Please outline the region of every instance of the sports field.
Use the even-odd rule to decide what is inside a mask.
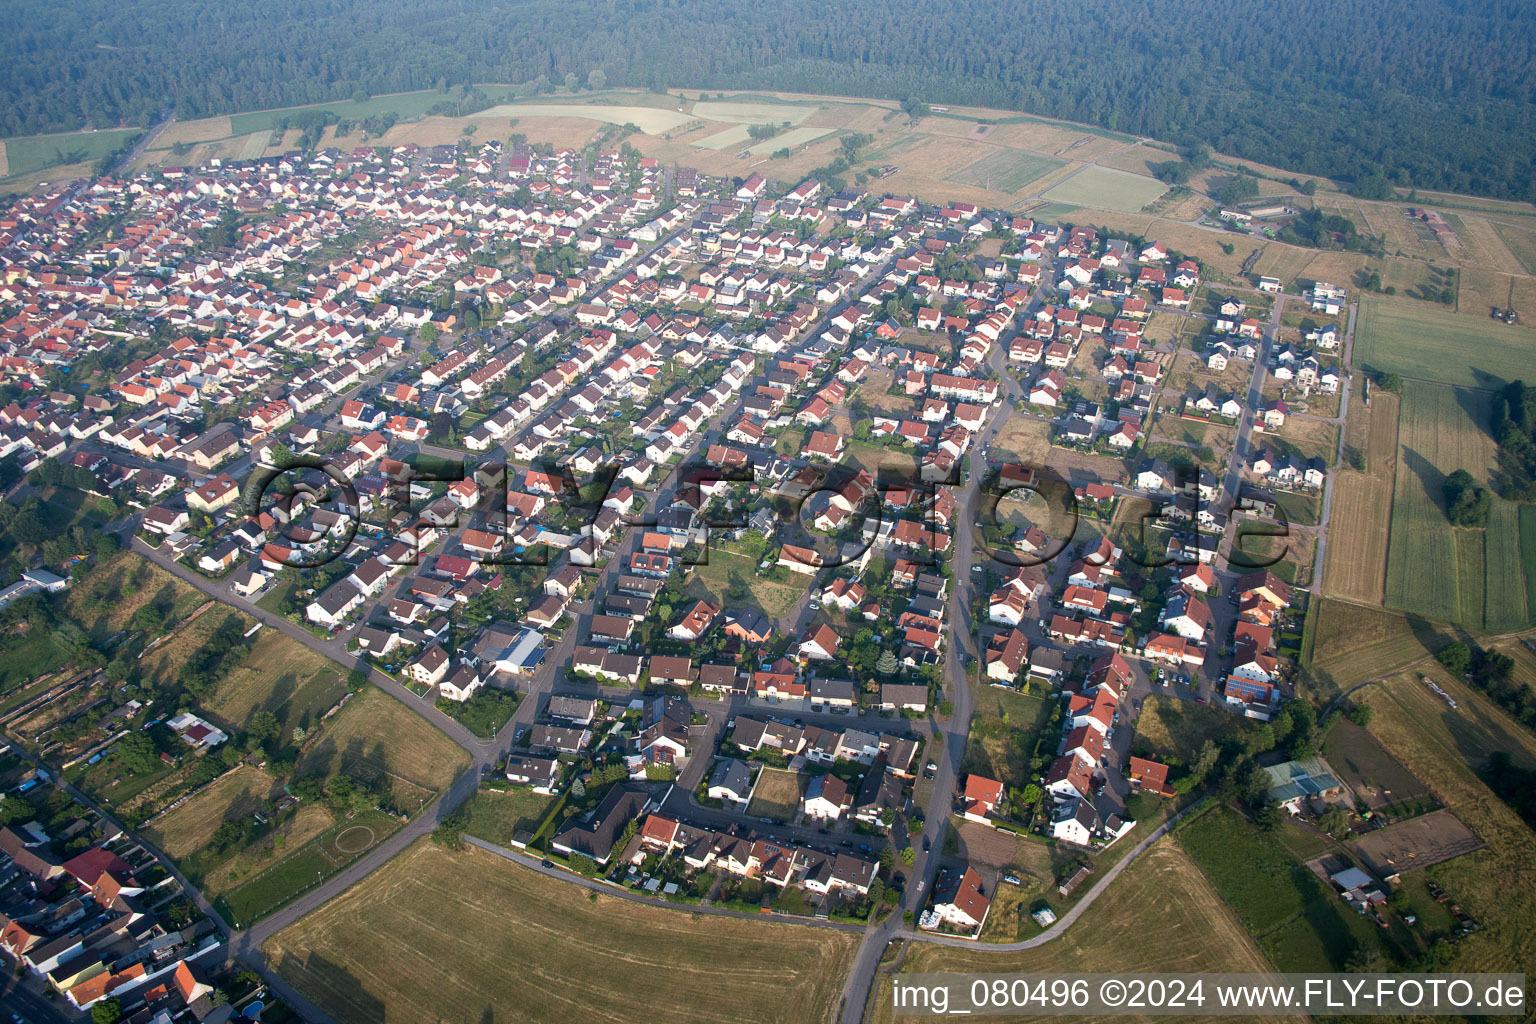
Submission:
[[[661,1021],[695,1024],[822,1021],[831,1017],[859,937],[851,933],[651,907],[604,894],[591,901],[585,888],[548,878],[473,847],[452,853],[422,840],[341,896],[269,940],[262,950],[280,973],[340,1024],[389,1022],[522,1020]]]
[[[1528,619],[1525,572],[1520,555],[1518,511],[1496,497],[1487,530],[1451,529],[1443,512],[1443,484],[1448,473],[1465,468],[1485,487],[1494,461],[1494,442],[1488,433],[1489,405],[1486,393],[1408,381],[1404,385],[1399,427],[1399,463],[1392,509],[1385,604],[1430,618],[1472,627],[1523,625]]]
[[[278,909],[303,892],[315,886],[379,843],[401,826],[398,819],[378,811],[368,811],[337,821],[317,837],[295,849],[267,869],[219,896],[218,904],[236,927],[244,927]]]
[[[1042,197],[1054,203],[1072,204],[1123,212],[1137,212],[1161,196],[1168,188],[1156,179],[1100,166],[1090,165],[1045,192]]]
[[[1363,438],[1356,436],[1353,425],[1346,443],[1365,452],[1367,468],[1362,472],[1342,467],[1336,471],[1323,582],[1325,594],[1370,603],[1380,603],[1384,596],[1390,521],[1398,445],[1398,395],[1377,390],[1368,409],[1358,401],[1351,402],[1350,422],[1361,416],[1367,423]]]
[[[1362,298],[1356,328],[1353,357],[1356,365],[1382,372],[1393,372],[1405,377],[1469,387],[1493,387],[1531,374],[1532,358],[1531,334],[1521,329],[1512,330],[1489,319],[1464,316],[1422,304],[1397,302],[1369,296]]]
[[[1000,149],[949,175],[946,180],[1003,192],[1016,193],[1032,182],[1065,165],[1066,161],[1013,149]]]
[[[1143,853],[1061,938],[1031,950],[1015,951],[947,947],[917,942],[909,943],[899,965],[900,973],[980,972],[990,974],[1023,972],[1057,974],[1116,971],[1151,973],[1210,971],[1219,962],[1222,970],[1259,973],[1271,971],[1270,963],[1222,901],[1211,898],[1210,883],[1172,838],[1165,838]],[[887,974],[874,987],[865,1020],[882,1024],[916,1018],[896,1016],[892,1004],[892,981]],[[1027,1020],[1060,1022],[1111,1019],[1121,1022],[1141,1017],[1092,1018],[1081,1014],[1029,1015]],[[1137,941],[1136,936],[1154,936],[1156,941]],[[1228,1019],[1214,1016],[1199,1018],[1205,1022]],[[1245,1016],[1245,1022],[1269,1019]]]

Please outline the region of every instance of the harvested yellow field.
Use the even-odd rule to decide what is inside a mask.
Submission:
[[[1223,902],[1212,894],[1209,883],[1193,861],[1171,840],[1165,837],[1144,853],[1082,917],[1057,940],[1031,950],[1004,952],[983,947],[959,948],[912,942],[900,962],[900,973],[1044,973],[1069,975],[1087,972],[1165,973],[1210,971],[1218,963],[1224,971],[1262,973],[1273,971],[1269,962]],[[892,983],[889,975],[878,976],[865,1019],[880,1024],[897,1021],[892,1004]],[[1120,1021],[1164,1019],[1129,1016],[1095,1017],[1079,1014],[1029,1015],[1030,1021]],[[1156,936],[1156,941],[1130,941],[1133,936]],[[1275,1020],[1280,1018],[1242,1017],[1244,1021]],[[1240,1019],[1211,1016],[1201,1020]]]
[[[830,1020],[859,937],[852,933],[654,908],[603,894],[593,903],[581,887],[547,878],[473,847],[452,853],[423,840],[335,900],[269,939],[262,952],[283,976],[340,1023],[500,1020],[618,1022],[653,1020],[679,1024],[799,1023]]]

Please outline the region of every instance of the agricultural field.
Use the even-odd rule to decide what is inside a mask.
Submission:
[[[448,786],[469,763],[468,753],[410,709],[378,689],[369,688],[354,696],[326,725],[320,736],[303,751],[295,770],[295,778],[343,773],[386,789],[397,807],[412,814]]]
[[[1065,161],[1053,157],[1043,156],[1012,149],[999,149],[949,175],[947,180],[997,191],[1017,193],[1032,182],[1065,165]]]
[[[1334,716],[1324,737],[1323,752],[1329,764],[1357,798],[1373,810],[1381,810],[1395,805],[1416,804],[1428,798],[1428,788],[1403,767],[1368,731],[1341,716]]]
[[[1440,969],[1448,971],[1524,970],[1536,957],[1536,891],[1528,882],[1536,867],[1536,834],[1483,784],[1476,771],[1494,750],[1505,750],[1521,768],[1536,768],[1536,736],[1512,722],[1503,712],[1435,666],[1429,674],[1458,701],[1458,711],[1452,711],[1421,683],[1418,672],[1405,673],[1361,691],[1357,696],[1373,710],[1368,730],[1485,844],[1485,848],[1423,871],[1484,927],[1454,944],[1455,958]],[[1416,872],[1404,878],[1411,882],[1421,876]]]
[[[1486,317],[1479,319],[1433,308],[1366,296],[1361,301],[1357,321],[1353,357],[1355,365],[1381,372],[1393,372],[1405,377],[1467,387],[1495,387],[1528,374],[1530,366],[1529,335],[1522,329],[1511,329]]]
[[[1279,971],[1314,971],[1342,970],[1361,943],[1373,948],[1386,942],[1377,926],[1349,910],[1336,894],[1299,860],[1263,836],[1258,829],[1224,806],[1218,806],[1176,830],[1177,840]]]
[[[593,902],[582,888],[547,878],[473,847],[454,853],[421,841],[349,891],[270,939],[262,949],[281,974],[340,1024],[440,1020],[656,1019],[687,1024],[818,1021],[831,1015],[858,940],[854,934],[755,920],[748,921],[652,907],[602,894]]]
[[[131,626],[142,608],[151,607],[153,611],[145,614],[149,624],[173,624],[183,619],[206,600],[200,593],[134,552],[125,549],[95,568],[70,589],[66,603],[68,614],[97,641],[103,641]]]
[[[786,122],[792,125],[799,125],[817,111],[817,105],[804,103],[754,102],[738,98],[724,101],[697,101],[690,110],[694,118],[741,124],[778,124]]]
[[[1490,221],[1491,226],[1527,274],[1536,276],[1536,229],[1495,221]]]
[[[612,124],[635,124],[644,133],[654,135],[673,130],[695,119],[689,114],[649,107],[594,103],[517,102],[498,105],[476,113],[474,117],[483,123],[486,119],[500,117],[579,117]]]
[[[1098,166],[1087,166],[1080,172],[1047,190],[1042,196],[1049,201],[1074,204],[1124,212],[1136,212],[1154,201],[1167,190],[1166,185],[1156,179]]]
[[[1366,453],[1365,472],[1343,467],[1336,468],[1323,581],[1324,594],[1378,605],[1384,600],[1391,510],[1397,461],[1399,397],[1377,389],[1368,410],[1359,400],[1351,404],[1350,430],[1345,443]],[[1366,423],[1363,439],[1356,434],[1357,419]]]
[[[1267,276],[1278,278],[1288,289],[1303,274],[1316,251],[1272,241],[1264,244],[1261,254],[1251,269],[1252,277]],[[1359,364],[1357,335],[1356,363]]]
[[[226,135],[237,136],[265,130],[270,131],[277,120],[307,111],[328,111],[340,117],[357,121],[376,116],[392,113],[403,119],[422,117],[433,106],[445,100],[446,95],[433,89],[375,96],[360,102],[350,99],[341,99],[303,106],[236,114],[226,118],[208,119],[216,124],[211,127],[228,127]],[[180,141],[193,141],[183,135]],[[209,138],[220,138],[225,136],[209,136]]]
[[[741,124],[735,124],[697,140],[694,144],[704,149],[733,151],[753,143],[747,125]]]
[[[1139,973],[1194,972],[1210,970],[1214,962],[1231,971],[1265,973],[1273,968],[1224,903],[1210,898],[1210,884],[1184,851],[1169,837],[1152,846],[1115,881],[1112,888],[1057,940],[1030,950],[1004,952],[984,948],[958,948],[911,942],[899,962],[900,973],[980,972],[988,974],[1022,972],[1067,974],[1116,971]],[[891,976],[877,977],[865,1018],[878,1024],[892,1024],[899,1019],[893,1012]],[[1078,1013],[1052,1016],[1030,1015],[1031,1021],[1133,1021],[1136,1016],[1090,1017]],[[1156,942],[1126,941],[1131,936],[1156,936]],[[1212,1015],[1201,1019],[1215,1021],[1227,1019]]]
[[[795,149],[807,145],[833,133],[834,129],[802,126],[793,128],[769,139],[758,142],[748,148],[748,152],[754,155],[763,156],[784,148]]]
[[[54,167],[91,162],[116,151],[144,130],[135,128],[77,132],[35,136],[10,137],[0,142],[0,179],[37,173]]]
[[[1430,618],[1473,627],[1524,625],[1530,612],[1525,606],[1526,579],[1519,551],[1518,512],[1496,497],[1487,530],[1451,529],[1444,515],[1442,486],[1448,473],[1465,468],[1485,487],[1494,461],[1494,443],[1488,432],[1489,403],[1485,394],[1410,381],[1404,383],[1399,432],[1399,466],[1392,509],[1386,590],[1386,605]]]
[[[1521,274],[1511,274],[1479,268],[1467,268],[1460,273],[1457,311],[1463,320],[1487,326],[1495,337],[1502,335],[1511,344],[1529,347],[1536,338],[1528,311],[1536,305],[1536,278]],[[1493,308],[1513,308],[1523,315],[1519,323],[1512,325],[1493,320],[1490,315]]]
[[[1323,598],[1308,615],[1307,649],[1304,653],[1308,689],[1313,697],[1328,699],[1362,682],[1388,674],[1429,657],[1441,641],[1440,633],[1433,627],[1388,610]]]
[[[256,635],[251,652],[242,663],[227,674],[210,697],[201,702],[202,708],[216,718],[238,730],[243,730],[256,712],[269,711],[276,715],[282,727],[280,742],[284,745],[291,742],[295,729],[311,729],[320,716],[337,703],[347,691],[339,667],[329,659],[274,629],[264,629]]]
[[[746,813],[753,818],[771,818],[782,823],[791,823],[799,812],[801,795],[803,790],[801,778],[797,773],[771,768],[765,766],[755,787]]]

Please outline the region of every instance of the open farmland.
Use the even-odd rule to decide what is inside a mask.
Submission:
[[[1314,696],[1326,699],[1367,680],[1379,677],[1429,657],[1440,641],[1439,632],[1401,614],[1382,609],[1328,599],[1316,603],[1316,611],[1309,612],[1305,655],[1309,688]]]
[[[379,690],[370,687],[351,699],[344,708],[325,724],[317,739],[306,748],[295,769],[295,778],[341,772],[382,788],[400,810],[412,814],[443,789],[468,765],[469,759],[464,750],[403,704]]]
[[[30,174],[61,165],[94,161],[119,149],[132,138],[142,133],[143,129],[111,129],[36,136],[14,137],[3,140],[3,162],[0,166],[0,174],[6,177]]]
[[[1536,229],[1490,220],[1491,225],[1527,274],[1536,275]]]
[[[899,966],[900,973],[975,972],[1075,973],[1116,971],[1153,973],[1212,970],[1211,964],[1220,962],[1223,970],[1264,973],[1273,968],[1224,903],[1210,897],[1210,885],[1185,852],[1169,837],[1152,846],[1113,883],[1113,887],[1057,940],[1031,950],[1007,951],[910,943]],[[893,1014],[891,976],[877,978],[865,1019],[882,1024],[911,1019]],[[1117,1022],[1159,1019],[1130,1016],[1096,1017],[1076,1013],[1051,1016],[1029,1015],[1031,1021]],[[1156,942],[1128,941],[1130,936],[1156,935]],[[1216,1021],[1226,1019],[1212,1015],[1201,1020]],[[1265,1018],[1245,1017],[1246,1022]]]
[[[1100,166],[1090,165],[1046,191],[1043,197],[1051,202],[1073,204],[1124,212],[1136,212],[1154,201],[1166,191],[1167,187],[1156,179]]]
[[[1455,958],[1440,969],[1451,971],[1525,971],[1536,958],[1536,888],[1529,884],[1536,867],[1536,834],[1484,785],[1476,770],[1494,750],[1507,750],[1516,766],[1536,769],[1536,738],[1480,696],[1436,668],[1430,675],[1456,699],[1460,709],[1454,712],[1422,684],[1417,671],[1362,690],[1357,696],[1374,710],[1368,729],[1416,776],[1425,781],[1434,796],[1483,841],[1485,849],[1428,868],[1427,874],[1484,927],[1454,944]]]
[[[857,939],[853,934],[753,920],[748,921],[649,907],[603,894],[592,903],[583,889],[541,876],[477,848],[453,853],[421,841],[349,891],[271,939],[263,950],[282,975],[340,1023],[413,1022],[427,1020],[662,1020],[684,1024],[823,1021],[831,1015]]]
[[[1001,149],[987,155],[950,175],[947,180],[997,191],[1017,193],[1030,183],[1065,165],[1065,161],[1052,157],[1043,156],[1012,149]]]
[[[755,155],[766,155],[784,148],[794,149],[806,145],[832,133],[834,129],[814,127],[795,127],[770,139],[759,142],[749,147],[748,151]]]
[[[787,122],[797,126],[815,113],[818,107],[813,104],[758,102],[730,100],[726,101],[702,101],[694,103],[691,114],[694,118],[742,124],[776,124]]]
[[[596,103],[524,103],[520,102],[494,106],[475,115],[482,123],[488,118],[503,117],[578,117],[614,124],[634,124],[644,133],[656,135],[675,129],[695,119],[693,116],[675,111],[639,106],[626,106]]]
[[[1366,438],[1362,441],[1350,436],[1348,443],[1361,446],[1367,458],[1364,473],[1342,467],[1336,470],[1323,585],[1326,595],[1378,604],[1384,599],[1393,490],[1397,462],[1399,397],[1393,393],[1377,390],[1368,409],[1359,401],[1351,405],[1351,424],[1358,415],[1367,421]]]
[[[1410,381],[1405,383],[1399,429],[1399,467],[1392,510],[1386,593],[1387,605],[1431,618],[1480,628],[1489,622],[1523,624],[1526,620],[1524,570],[1518,554],[1518,516],[1496,497],[1487,531],[1450,528],[1443,511],[1443,484],[1448,473],[1465,468],[1485,487],[1494,458],[1494,444],[1488,433],[1489,402],[1483,393]],[[1493,595],[1499,604],[1488,613],[1485,595]]]
[[[1493,387],[1529,374],[1531,362],[1530,334],[1520,329],[1512,330],[1485,317],[1477,319],[1419,304],[1367,297],[1361,301],[1352,356],[1356,365],[1407,377],[1467,387]]]

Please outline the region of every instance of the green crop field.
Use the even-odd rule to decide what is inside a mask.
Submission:
[[[1465,316],[1427,306],[1367,297],[1361,300],[1353,352],[1356,365],[1405,377],[1469,387],[1492,387],[1530,374],[1532,354],[1527,333],[1511,330],[1493,321]]]
[[[1167,190],[1167,186],[1153,178],[1092,164],[1046,191],[1043,197],[1055,203],[1073,204],[1107,210],[1134,213],[1156,200]]]
[[[118,150],[131,138],[142,133],[143,129],[133,128],[8,138],[3,142],[5,175],[19,175],[39,171],[52,166],[94,160]]]
[[[961,184],[976,186],[1009,193],[1018,192],[1030,183],[1065,165],[1063,160],[1012,149],[1001,149],[982,158],[951,174],[946,180]]]
[[[1486,394],[1410,381],[1404,385],[1399,434],[1399,468],[1392,511],[1386,587],[1386,605],[1433,619],[1456,622],[1471,628],[1520,626],[1529,620],[1518,510],[1496,498],[1487,530],[1451,529],[1443,513],[1443,483],[1448,473],[1465,468],[1486,487],[1494,457],[1494,442],[1487,432],[1490,413]]]
[[[341,118],[360,120],[392,112],[401,118],[423,117],[432,106],[445,100],[445,94],[432,89],[413,92],[375,96],[360,102],[350,99],[341,99],[304,106],[237,114],[230,116],[230,134],[236,136],[271,129],[278,119],[308,111],[329,111]]]

